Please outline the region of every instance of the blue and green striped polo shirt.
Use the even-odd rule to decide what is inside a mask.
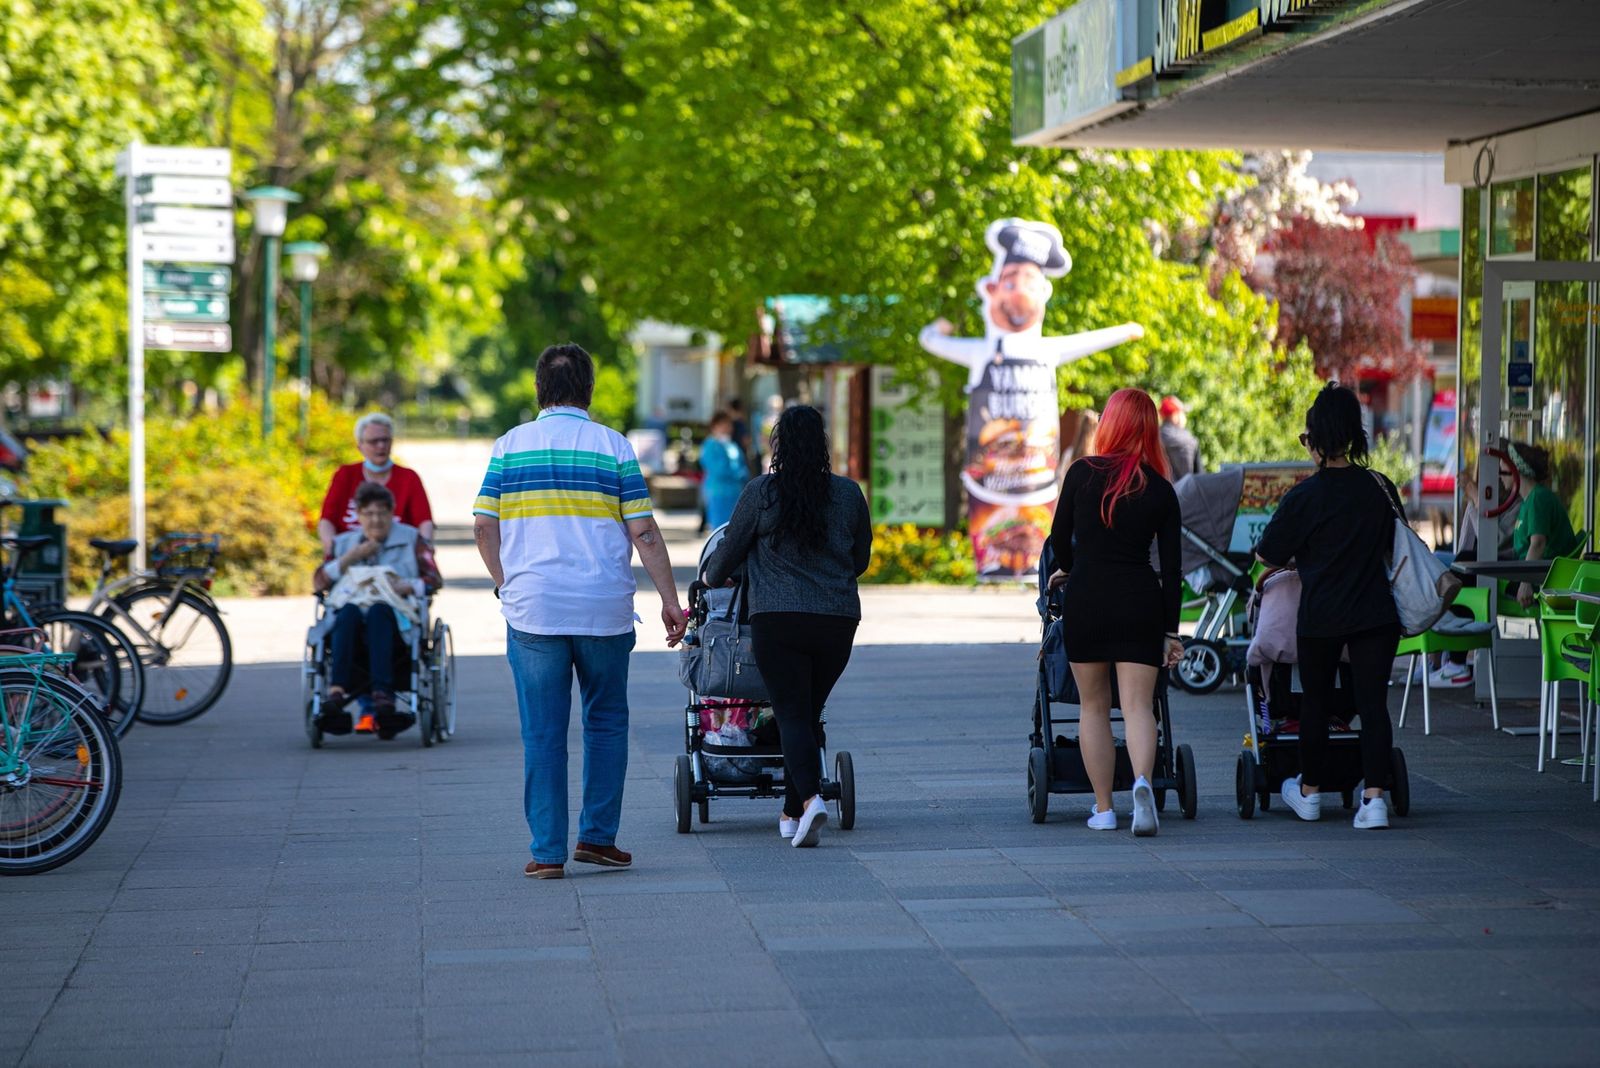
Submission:
[[[632,545],[625,523],[652,515],[648,490],[630,443],[620,434],[591,420],[581,408],[552,407],[497,439],[473,513],[499,520],[504,584],[501,589],[501,611],[513,629],[533,634],[616,635],[633,629],[635,582],[632,569]]]

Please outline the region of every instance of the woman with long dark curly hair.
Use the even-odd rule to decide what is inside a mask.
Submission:
[[[1366,467],[1368,444],[1359,398],[1350,389],[1329,383],[1310,406],[1300,440],[1318,469],[1284,496],[1256,546],[1257,557],[1269,567],[1295,566],[1303,586],[1297,620],[1297,652],[1302,691],[1299,737],[1300,774],[1281,783],[1281,800],[1303,820],[1320,820],[1329,731],[1329,717],[1341,655],[1348,653],[1353,699],[1359,716],[1364,782],[1363,798],[1353,821],[1356,829],[1380,829],[1389,826],[1384,793],[1390,781],[1392,730],[1387,704],[1387,686],[1402,628],[1388,579],[1387,555],[1393,543],[1393,526],[1401,501],[1393,482]]]
[[[1065,476],[1049,541],[1058,570],[1066,574],[1064,642],[1080,698],[1079,743],[1096,800],[1087,824],[1093,830],[1116,830],[1117,820],[1112,801],[1116,756],[1110,722],[1114,670],[1130,760],[1134,774],[1132,830],[1137,837],[1157,834],[1158,820],[1151,777],[1156,757],[1157,731],[1153,708],[1158,671],[1176,664],[1182,652],[1178,631],[1181,598],[1179,502],[1169,480],[1154,401],[1140,389],[1122,389],[1110,396],[1096,434],[1096,453],[1074,463]],[[1161,567],[1159,576],[1149,563],[1152,543],[1157,544]]]
[[[847,665],[861,612],[856,580],[870,562],[872,533],[868,508],[860,488],[851,480],[832,474],[823,417],[814,407],[794,405],[781,414],[771,438],[772,472],[748,482],[737,502],[721,543],[707,562],[703,581],[717,587],[745,569],[753,650],[777,719],[785,766],[785,802],[779,822],[780,834],[797,846],[816,846],[827,811],[821,796],[820,716],[826,699]]]

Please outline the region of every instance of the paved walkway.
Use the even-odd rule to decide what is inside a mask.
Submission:
[[[818,850],[793,850],[776,838],[774,802],[721,801],[690,837],[674,833],[670,776],[681,742],[681,700],[670,653],[641,651],[631,675],[634,730],[622,843],[638,860],[626,873],[572,866],[565,882],[526,881],[516,716],[503,659],[476,640],[460,659],[460,736],[441,748],[343,738],[313,753],[298,726],[296,638],[279,661],[242,665],[222,706],[181,728],[136,727],[125,741],[126,785],[114,824],[88,854],[54,874],[0,882],[0,1064],[517,1064],[564,1065],[1287,1064],[1593,1064],[1600,1037],[1600,814],[1571,767],[1534,774],[1531,742],[1490,732],[1485,711],[1441,701],[1433,737],[1402,733],[1411,769],[1414,814],[1387,833],[1355,833],[1344,818],[1299,825],[1277,808],[1246,824],[1233,813],[1232,769],[1244,723],[1238,692],[1174,700],[1179,732],[1198,754],[1201,817],[1192,823],[1170,816],[1156,839],[1087,832],[1080,798],[1054,797],[1048,824],[1029,823],[1024,798],[1027,719],[1034,667],[1032,642],[973,639],[961,605],[985,604],[1022,636],[1031,632],[1026,595],[910,593],[869,600],[870,632],[908,634],[924,644],[864,644],[833,699],[832,743],[855,754],[860,800],[857,830],[830,833]],[[460,630],[495,634],[489,594],[462,583],[447,615]],[[252,647],[271,638],[236,614],[236,629]]]

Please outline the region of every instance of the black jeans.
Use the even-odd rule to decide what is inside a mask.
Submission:
[[[367,653],[370,682],[372,690],[394,691],[393,678],[397,643],[399,639],[399,625],[394,611],[388,604],[373,604],[364,613],[360,607],[349,603],[338,610],[331,636],[332,656],[331,683],[348,693],[353,689],[357,656],[364,645]]]
[[[822,772],[820,749],[820,718],[826,700],[848,664],[858,620],[843,617],[808,613],[782,612],[754,614],[750,619],[753,654],[768,691],[779,729],[785,767],[785,815],[798,819],[807,800],[820,792]]]
[[[1335,679],[1343,649],[1349,648],[1353,698],[1359,716],[1363,771],[1366,788],[1390,788],[1392,727],[1387,706],[1388,681],[1400,635],[1399,625],[1388,625],[1337,637],[1298,637],[1297,642],[1302,693],[1299,741],[1302,784],[1318,787],[1324,785],[1329,728],[1328,707],[1333,700]]]

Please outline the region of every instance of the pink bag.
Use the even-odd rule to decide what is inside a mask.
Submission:
[[[1293,664],[1297,662],[1297,619],[1303,584],[1295,570],[1281,570],[1268,575],[1253,598],[1252,613],[1255,618],[1255,628],[1247,653],[1247,664],[1259,667],[1275,663]]]

